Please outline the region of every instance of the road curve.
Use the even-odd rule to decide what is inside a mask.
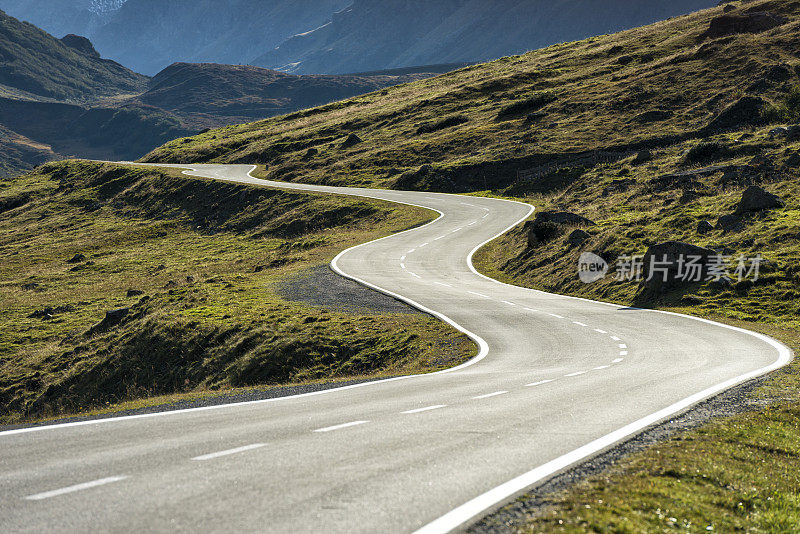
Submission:
[[[442,373],[389,380],[309,395],[201,409],[0,432],[0,532],[92,531],[445,532],[462,527],[489,509],[571,465],[722,390],[785,365],[792,359],[788,348],[764,336],[708,321],[669,313],[633,309],[509,286],[482,276],[472,267],[471,256],[478,247],[531,215],[530,205],[502,200],[431,193],[342,188],[270,182],[250,177],[251,166],[221,165],[182,166],[194,175],[251,184],[367,197],[423,206],[442,214],[431,224],[344,251],[332,263],[338,272],[429,311],[471,335],[482,348],[478,356],[463,366]]]

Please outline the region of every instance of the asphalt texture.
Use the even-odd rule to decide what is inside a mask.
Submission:
[[[495,199],[431,193],[342,188],[261,181],[250,176],[251,165],[196,165],[191,174],[249,184],[374,198],[425,206],[442,214],[432,223],[342,252],[331,265],[337,272],[438,317],[471,335],[481,350],[470,362],[444,372],[372,382],[301,395],[219,406],[0,432],[0,532],[106,531],[190,532],[446,532],[463,528],[510,499],[721,392],[786,365],[791,359],[790,350],[766,336],[688,316],[627,308],[500,284],[475,272],[470,259],[475,249],[532,215],[531,205]]]

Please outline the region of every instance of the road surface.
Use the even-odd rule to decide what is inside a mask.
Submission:
[[[573,464],[728,387],[785,365],[792,358],[787,348],[763,336],[685,316],[631,309],[500,284],[475,272],[470,259],[475,249],[531,215],[532,206],[503,200],[440,194],[269,183],[249,176],[250,166],[196,166],[196,175],[248,183],[363,196],[428,207],[442,214],[434,223],[345,251],[332,264],[338,272],[402,298],[468,332],[481,347],[478,357],[449,372],[384,381],[309,395],[218,407],[0,433],[0,532],[176,532],[446,532],[465,526],[492,507]]]

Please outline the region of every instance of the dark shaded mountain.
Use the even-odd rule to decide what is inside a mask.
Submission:
[[[401,73],[364,74],[359,76],[293,75],[256,67],[232,65],[175,63],[152,78],[149,90],[136,99],[143,103],[176,113],[189,123],[194,122],[196,126],[213,126],[221,123],[228,124],[235,118],[248,119],[268,117],[322,104],[377,90],[385,87],[414,81],[432,76],[443,69],[436,66],[419,69],[408,69]]]
[[[75,48],[78,38],[71,38],[66,41],[59,40],[30,24],[22,22],[0,11],[0,89],[19,91],[45,98],[73,101],[86,101],[122,93],[136,93],[145,89],[148,79],[127,69],[116,62],[102,59],[83,48]]]
[[[598,35],[642,25],[715,5],[718,0],[556,0],[436,0],[355,0],[350,7],[334,15],[331,22],[313,31],[291,37],[276,49],[267,52],[254,60],[253,64],[299,74],[320,73],[345,73],[425,64],[481,61],[519,53],[556,43]]]
[[[71,156],[113,160],[134,159],[173,139],[191,134],[205,128],[234,124],[272,116],[369,92],[389,86],[430,77],[449,68],[443,66],[359,76],[297,76],[255,67],[212,64],[173,64],[152,79],[135,73],[110,60],[102,59],[88,38],[71,34],[57,39],[28,23],[21,22],[0,12],[0,174],[5,175],[24,170],[48,160]]]
[[[113,15],[126,0],[0,0],[0,9],[15,18],[29,22],[55,36],[61,37],[71,33],[89,36],[101,26],[107,23]]]
[[[242,64],[272,48],[293,35],[314,29],[329,21],[332,13],[349,5],[350,0],[129,0],[114,15],[110,22],[89,35],[102,55],[117,60],[138,72],[153,75],[174,62],[208,62]]]

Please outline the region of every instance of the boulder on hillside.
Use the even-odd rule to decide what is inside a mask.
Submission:
[[[747,213],[758,212],[774,209],[782,208],[785,204],[778,196],[768,192],[762,188],[757,186],[750,186],[744,192],[740,201],[735,210],[735,214],[742,215]]]
[[[63,44],[83,54],[91,57],[100,58],[100,54],[98,53],[89,39],[85,37],[73,34],[69,34],[60,39]]]
[[[643,269],[644,285],[647,290],[659,292],[705,280],[708,272],[709,257],[716,255],[716,251],[684,242],[669,241],[650,246],[644,256]],[[689,267],[690,263],[698,267]]]
[[[345,149],[350,148],[359,144],[363,142],[361,138],[355,133],[351,133],[343,143],[341,144],[341,148]]]
[[[99,332],[103,332],[111,328],[120,324],[128,315],[130,311],[128,307],[107,311],[104,319],[90,329],[87,333],[90,335]]]
[[[758,33],[766,31],[782,25],[788,22],[787,18],[771,12],[755,12],[743,14],[726,14],[713,18],[710,23],[709,29],[703,34],[702,38],[716,38],[730,35],[750,33]]]
[[[705,234],[713,231],[714,227],[709,221],[703,220],[698,223],[697,228],[697,234]]]
[[[715,228],[720,229],[726,232],[732,231],[736,231],[742,227],[742,221],[740,217],[736,215],[728,214],[730,215],[724,215],[719,217],[716,224]]]
[[[632,121],[643,123],[658,122],[667,120],[671,118],[675,114],[669,110],[651,110],[642,113],[636,116]]]
[[[523,229],[527,236],[528,247],[532,248],[556,238],[560,234],[568,227],[579,226],[594,226],[597,224],[587,218],[570,212],[538,212],[534,220],[526,223]]]
[[[591,238],[591,235],[587,232],[581,229],[575,229],[567,238],[567,243],[572,246],[578,246],[582,244],[586,241]]]
[[[713,131],[729,129],[747,125],[756,125],[763,122],[763,112],[768,107],[769,103],[761,97],[753,96],[744,96],[727,107],[702,130],[707,131]]]

